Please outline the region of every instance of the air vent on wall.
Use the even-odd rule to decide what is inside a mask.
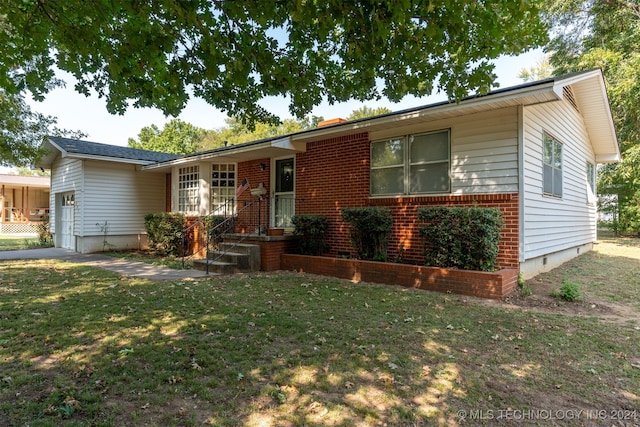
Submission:
[[[565,99],[573,106],[576,111],[580,112],[572,89],[571,86],[565,86],[563,89],[563,93],[564,99]]]

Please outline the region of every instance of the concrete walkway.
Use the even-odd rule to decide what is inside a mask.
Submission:
[[[6,260],[43,259],[55,259],[90,265],[121,274],[154,280],[182,280],[190,278],[197,278],[208,277],[205,272],[197,270],[179,270],[138,262],[97,254],[83,254],[60,248],[44,248],[38,249],[0,251],[0,262]]]

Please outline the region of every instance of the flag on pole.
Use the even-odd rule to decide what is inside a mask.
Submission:
[[[249,188],[249,183],[247,179],[245,179],[247,178],[243,179],[241,185],[237,187],[236,192],[236,197],[240,196],[241,194]]]

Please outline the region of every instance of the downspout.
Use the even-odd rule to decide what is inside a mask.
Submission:
[[[518,192],[518,255],[519,263],[523,264],[525,260],[525,175],[525,140],[524,117],[524,105],[518,105]]]

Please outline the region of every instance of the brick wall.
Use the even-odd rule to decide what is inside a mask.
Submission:
[[[502,299],[509,295],[517,286],[518,270],[514,268],[502,269],[495,272],[486,272],[444,269],[439,268],[358,260],[285,254],[282,258],[282,268],[285,269],[346,279],[356,282],[367,282],[389,284],[440,292],[460,294],[495,299]]]
[[[418,207],[438,205],[457,206],[477,206],[497,207],[502,211],[505,224],[502,234],[498,259],[499,268],[518,268],[518,227],[519,197],[517,193],[507,194],[449,195],[369,199],[369,141],[367,132],[307,143],[307,152],[298,154],[296,158],[296,213],[322,215],[327,217],[330,225],[327,234],[327,242],[330,246],[329,255],[349,254],[353,255],[355,251],[349,240],[349,225],[341,221],[340,212],[343,207],[383,206],[391,208],[394,219],[393,231],[390,240],[388,256],[390,260],[400,259],[404,262],[423,263],[422,240],[419,233],[420,224],[417,219],[416,212]]]

